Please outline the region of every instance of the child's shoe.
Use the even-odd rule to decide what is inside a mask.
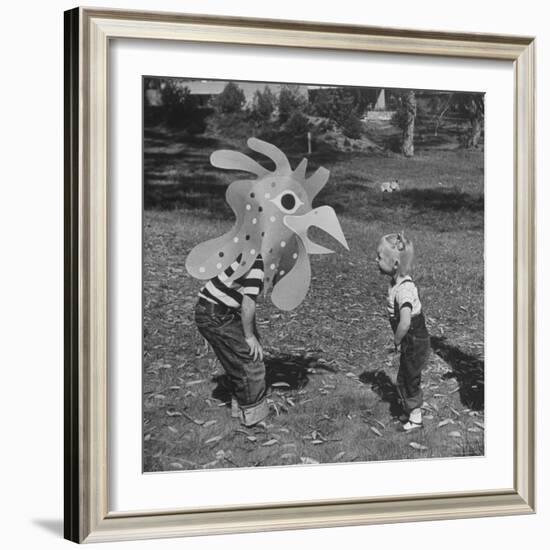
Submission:
[[[403,423],[403,429],[405,432],[409,432],[419,428],[423,428],[422,416],[422,412],[420,408],[416,408],[411,411],[409,415],[408,420],[404,425]]]

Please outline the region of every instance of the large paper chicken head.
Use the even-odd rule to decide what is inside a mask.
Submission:
[[[186,268],[193,277],[200,279],[209,279],[220,274],[239,257],[239,265],[226,282],[237,279],[249,270],[260,253],[264,263],[264,292],[271,290],[271,299],[275,306],[282,310],[292,310],[300,304],[307,293],[311,278],[311,270],[308,254],[326,254],[332,251],[311,241],[307,235],[308,228],[315,226],[324,230],[349,250],[347,243],[335,213],[330,206],[322,206],[312,210],[312,201],[328,180],[329,171],[320,167],[310,178],[305,178],[307,159],[303,159],[293,172],[285,154],[273,145],[255,138],[250,138],[247,143],[250,148],[271,158],[275,164],[275,170],[271,172],[249,157],[239,152],[227,150],[216,151],[211,156],[211,164],[220,168],[244,171],[257,175],[256,179],[235,181],[227,188],[226,199],[236,215],[236,222],[230,232],[196,246],[187,257]]]

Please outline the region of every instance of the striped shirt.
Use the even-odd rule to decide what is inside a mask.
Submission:
[[[236,259],[224,272],[208,281],[199,292],[200,297],[212,303],[219,304],[235,309],[239,309],[242,303],[243,296],[246,295],[256,300],[263,288],[264,270],[263,259],[258,255],[249,271],[240,277],[232,281],[230,279],[239,266],[242,256],[240,254]]]
[[[399,319],[399,313],[402,308],[407,307],[411,308],[411,316],[415,316],[421,313],[422,308],[418,293],[417,287],[409,276],[408,276],[398,284],[390,285],[388,290],[387,309],[391,320]]]

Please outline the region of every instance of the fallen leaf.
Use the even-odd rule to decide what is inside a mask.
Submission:
[[[201,426],[204,428],[211,426],[217,423],[217,421],[215,420],[210,420],[206,422]]]
[[[454,424],[454,420],[453,420],[449,418],[438,423],[438,426],[439,428],[449,424]]]
[[[247,439],[252,442],[253,442],[257,441],[257,437],[253,436],[247,436]]]
[[[480,428],[475,427],[473,428],[468,428],[468,430],[466,431],[474,433],[478,433],[482,431]]]
[[[416,442],[411,442],[410,441],[409,446],[416,450],[427,450],[427,447]]]
[[[204,444],[206,445],[217,442],[221,440],[221,436],[215,436],[206,440]]]
[[[456,431],[452,431],[451,433],[450,431],[448,435],[451,437],[458,438],[462,437],[462,434],[460,432]]]
[[[323,440],[315,439],[317,440],[313,440],[312,443],[314,445],[319,445],[324,443],[324,441]]]
[[[302,464],[318,464],[320,463],[316,460],[312,458],[308,457],[300,457]]]
[[[170,467],[176,469],[183,469],[183,465],[181,463],[177,462],[172,462],[171,464],[170,462]]]
[[[151,438],[151,434],[146,434],[144,438],[144,441],[149,441]]]
[[[287,460],[296,456],[294,453],[285,453],[281,455],[281,460]]]
[[[484,427],[484,423],[476,421],[474,421],[474,424],[480,428],[484,430],[485,429]]]
[[[165,400],[166,398],[166,396],[162,394],[157,394],[153,396],[154,399]]]
[[[271,446],[278,443],[278,440],[276,439],[270,439],[269,441],[262,443],[262,446]]]
[[[178,434],[179,433],[177,429],[176,428],[172,426],[168,426],[168,429],[172,432],[176,434]]]
[[[372,426],[370,428],[373,433],[380,437],[382,437],[382,435],[380,431],[376,428]]]
[[[331,459],[334,461],[338,461],[343,458],[346,453],[344,452],[346,451],[342,451],[338,453]]]
[[[277,388],[282,387],[286,388],[290,388],[290,386],[288,383],[284,382],[280,381],[282,382],[276,382],[271,384],[272,387]]]
[[[169,416],[174,417],[178,416],[182,416],[182,413],[178,411],[174,410],[167,410],[166,413]]]

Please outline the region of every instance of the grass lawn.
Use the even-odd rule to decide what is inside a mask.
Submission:
[[[213,138],[188,140],[156,130],[146,133],[145,154],[144,273],[144,471],[151,471],[401,459],[479,455],[484,452],[484,313],[483,152],[424,150],[410,160],[392,154],[321,153],[310,156],[310,170],[322,165],[331,171],[329,182],[314,204],[334,206],[352,252],[345,251],[320,231],[310,233],[313,240],[337,250],[332,256],[311,256],[313,279],[307,298],[296,310],[288,313],[277,310],[268,299],[258,301],[258,323],[264,346],[272,415],[261,425],[247,429],[231,418],[227,404],[214,390],[222,369],[194,327],[193,310],[201,283],[187,275],[184,262],[193,245],[228,231],[234,220],[224,198],[225,187],[239,174],[215,169],[208,162],[209,153],[228,144]],[[380,275],[373,261],[379,236],[402,229],[413,239],[417,256],[414,272],[432,338],[433,352],[423,378],[425,400],[424,429],[405,435],[393,415],[396,410],[395,378],[397,357],[391,352],[392,333],[383,308],[388,280]],[[402,191],[390,195],[379,192],[379,182],[398,178]],[[302,158],[290,157],[293,167]]]

